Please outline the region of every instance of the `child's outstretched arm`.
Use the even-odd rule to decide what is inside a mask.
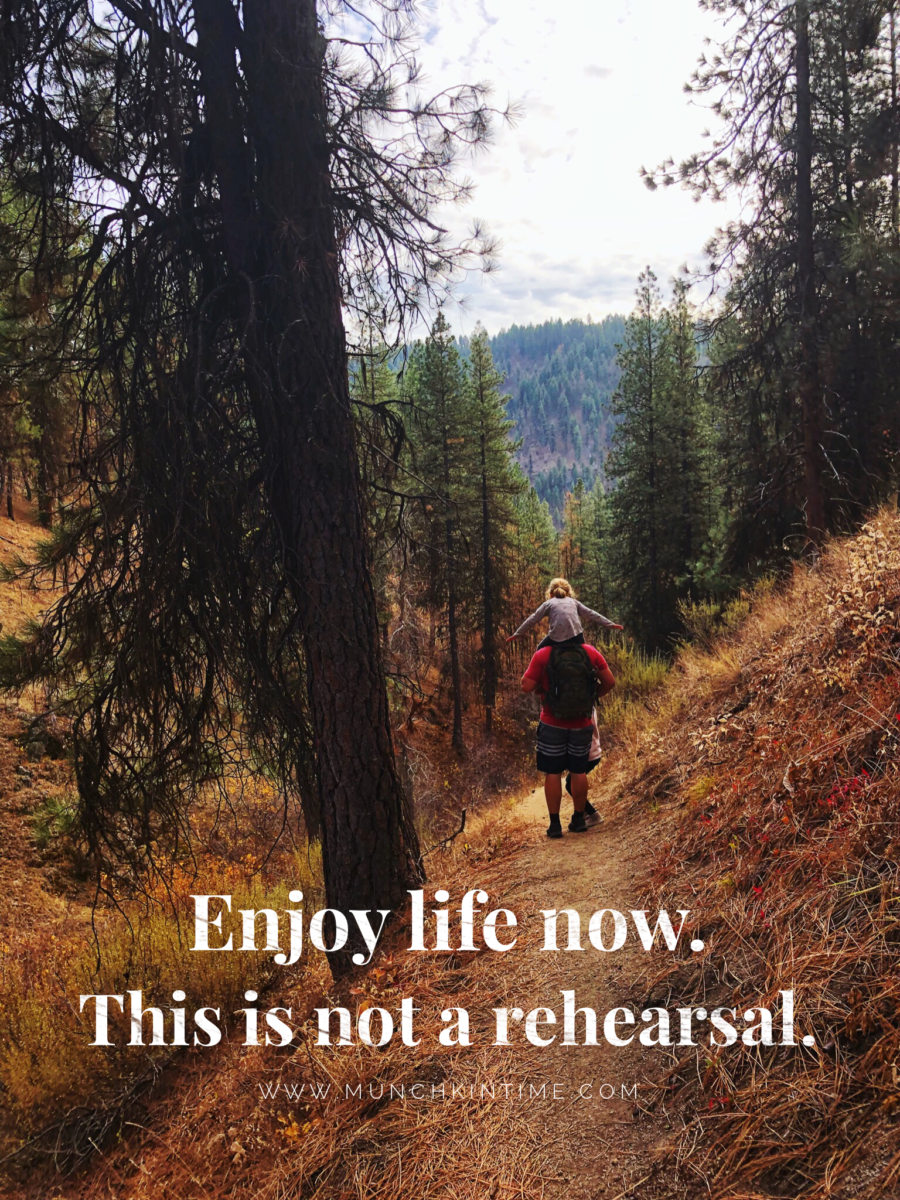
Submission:
[[[535,612],[531,614],[511,636],[506,641],[511,641],[520,636],[531,628],[547,614],[549,606],[549,601],[545,601]]]
[[[623,626],[615,623],[604,616],[587,607],[579,601],[576,601],[577,609],[579,615],[583,621],[590,621],[598,624],[606,628],[621,630]]]

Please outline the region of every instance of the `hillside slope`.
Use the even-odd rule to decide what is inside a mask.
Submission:
[[[537,325],[513,326],[490,339],[496,365],[507,374],[505,388],[511,396],[508,409],[523,443],[518,458],[542,499],[547,501],[555,519],[559,519],[566,491],[581,477],[590,488],[601,469],[610,442],[613,426],[609,403],[618,383],[619,371],[616,361],[616,345],[624,334],[624,318],[611,316],[598,323],[576,320],[547,322]]]
[[[686,1108],[684,1131],[671,1157],[721,1200],[779,1197],[860,1200],[900,1196],[900,919],[900,517],[884,511],[854,538],[833,545],[813,572],[800,569],[783,592],[759,591],[744,627],[729,641],[683,654],[653,720],[634,739],[605,783],[605,794],[626,793],[641,807],[658,808],[675,818],[674,835],[656,856],[653,904],[692,908],[707,949],[672,966],[668,987],[682,1004],[734,1007],[767,1003],[777,1010],[782,989],[794,989],[798,1037],[812,1034],[816,1045],[786,1049],[741,1046],[683,1053],[657,1094]]]

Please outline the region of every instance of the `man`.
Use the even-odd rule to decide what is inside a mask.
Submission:
[[[543,700],[537,735],[537,770],[545,774],[545,794],[550,821],[546,836],[560,839],[563,835],[559,817],[562,791],[562,775],[567,769],[571,774],[571,791],[575,810],[568,829],[572,832],[586,832],[587,776],[593,730],[593,700],[602,698],[614,688],[615,680],[603,656],[590,644],[565,648],[548,646],[535,653],[522,679],[521,688],[526,693],[539,691]],[[571,716],[572,702],[571,697],[558,698],[568,688],[570,694],[580,686],[579,674],[587,681],[592,673],[596,683],[596,693],[590,683],[582,701],[574,701],[575,711],[586,714]],[[563,685],[551,678],[551,672],[565,678]],[[564,665],[558,657],[563,653],[568,657]]]

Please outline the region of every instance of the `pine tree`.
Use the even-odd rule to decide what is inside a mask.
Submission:
[[[734,407],[735,457],[741,456],[742,426],[753,443],[735,500],[729,555],[734,566],[764,562],[788,543],[817,547],[826,529],[846,527],[891,489],[900,423],[897,334],[900,330],[900,271],[896,259],[898,208],[897,47],[893,5],[874,0],[708,0],[730,30],[728,39],[702,58],[691,86],[721,119],[711,147],[679,164],[667,163],[650,182],[683,183],[699,194],[741,193],[751,201],[711,245],[711,270],[727,278],[727,292],[707,336],[716,368],[711,374],[722,408]]]
[[[561,573],[570,581],[577,592],[581,590],[585,571],[585,546],[586,496],[584,483],[580,478],[572,490],[566,494],[563,512],[562,530],[559,539],[559,557]]]
[[[622,377],[613,401],[613,412],[619,418],[606,471],[615,484],[610,500],[617,585],[628,626],[636,630],[648,646],[654,649],[666,648],[675,629],[675,588],[671,546],[672,451],[668,404],[670,384],[670,351],[669,334],[656,277],[648,266],[639,279],[636,308],[627,322],[619,355]]]
[[[611,540],[609,498],[601,480],[598,478],[585,498],[582,543],[582,553],[584,562],[582,587],[588,604],[606,614],[612,600],[611,577]]]
[[[400,388],[397,375],[390,365],[388,349],[370,333],[368,350],[358,356],[351,377],[351,391],[357,422],[360,465],[372,556],[373,580],[383,644],[387,643],[391,612],[388,579],[392,569],[392,553],[398,540],[405,542],[404,518],[407,482],[403,473],[403,451],[406,435],[400,401]]]
[[[574,416],[570,418],[570,433],[575,461],[577,463],[581,462],[583,450],[583,442],[579,426]]]
[[[467,191],[454,174],[455,149],[482,142],[490,121],[483,88],[452,89],[436,101],[396,102],[415,74],[404,16],[389,0],[367,6],[365,17],[311,0],[197,0],[177,5],[17,2],[0,10],[0,152],[5,188],[26,199],[39,229],[63,190],[85,198],[85,248],[58,335],[78,365],[79,452],[70,463],[79,498],[53,547],[53,563],[70,585],[42,623],[3,654],[4,683],[45,682],[70,708],[81,823],[98,874],[135,873],[185,858],[192,835],[192,804],[231,771],[270,768],[287,798],[300,799],[310,830],[321,838],[326,896],[331,909],[395,909],[422,874],[416,834],[394,754],[350,391],[344,314],[400,327],[428,298],[440,296],[464,248],[450,244],[429,214]],[[369,54],[344,55],[339,26],[362,19]],[[47,241],[39,238],[28,265],[36,278],[47,277]],[[351,942],[331,960],[338,972],[350,968]]]
[[[557,571],[557,538],[547,500],[541,500],[536,490],[523,479],[520,486],[521,490],[514,501],[515,521],[512,536],[512,549],[514,566],[512,600],[518,618],[513,621],[514,628],[527,613],[534,610],[542,597],[547,580]]]
[[[74,215],[76,206],[57,203],[49,209],[41,228],[27,202],[13,196],[0,199],[0,489],[5,488],[7,517],[14,519],[13,491],[16,468],[30,495],[32,479],[38,503],[38,522],[45,528],[53,527],[65,487],[64,464],[70,458],[76,417],[75,386],[68,345],[61,340],[55,315],[68,304],[77,257],[84,253],[84,240]],[[43,239],[47,258],[40,273],[29,269],[37,245]]]
[[[702,553],[708,542],[710,510],[709,443],[708,423],[698,365],[696,320],[689,301],[687,284],[681,279],[675,282],[673,302],[666,315],[670,362],[667,377],[666,407],[668,411],[677,473],[677,484],[671,516],[673,545],[678,561],[678,588],[680,595],[696,600],[699,594],[697,574]]]
[[[518,446],[511,439],[513,424],[505,412],[505,398],[500,391],[504,377],[494,366],[488,335],[479,323],[471,340],[471,351],[466,380],[473,433],[477,441],[476,475],[479,483],[481,506],[481,582],[482,604],[483,686],[486,736],[490,737],[497,684],[497,656],[496,633],[500,602],[507,585],[510,530],[515,514],[513,502],[523,489],[521,473],[515,466],[514,454]]]
[[[471,575],[470,564],[466,564],[464,525],[470,525],[473,507],[474,454],[473,415],[459,352],[445,315],[439,312],[426,342],[416,355],[410,388],[415,407],[415,445],[417,474],[428,484],[433,497],[429,536],[431,548],[430,603],[446,612],[453,712],[452,746],[458,752],[464,752],[461,666],[460,661],[460,587]]]

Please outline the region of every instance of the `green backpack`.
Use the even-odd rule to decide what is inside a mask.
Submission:
[[[546,698],[547,705],[553,716],[560,720],[577,720],[592,717],[598,689],[595,669],[584,647],[576,644],[552,647],[548,668],[549,689]]]

